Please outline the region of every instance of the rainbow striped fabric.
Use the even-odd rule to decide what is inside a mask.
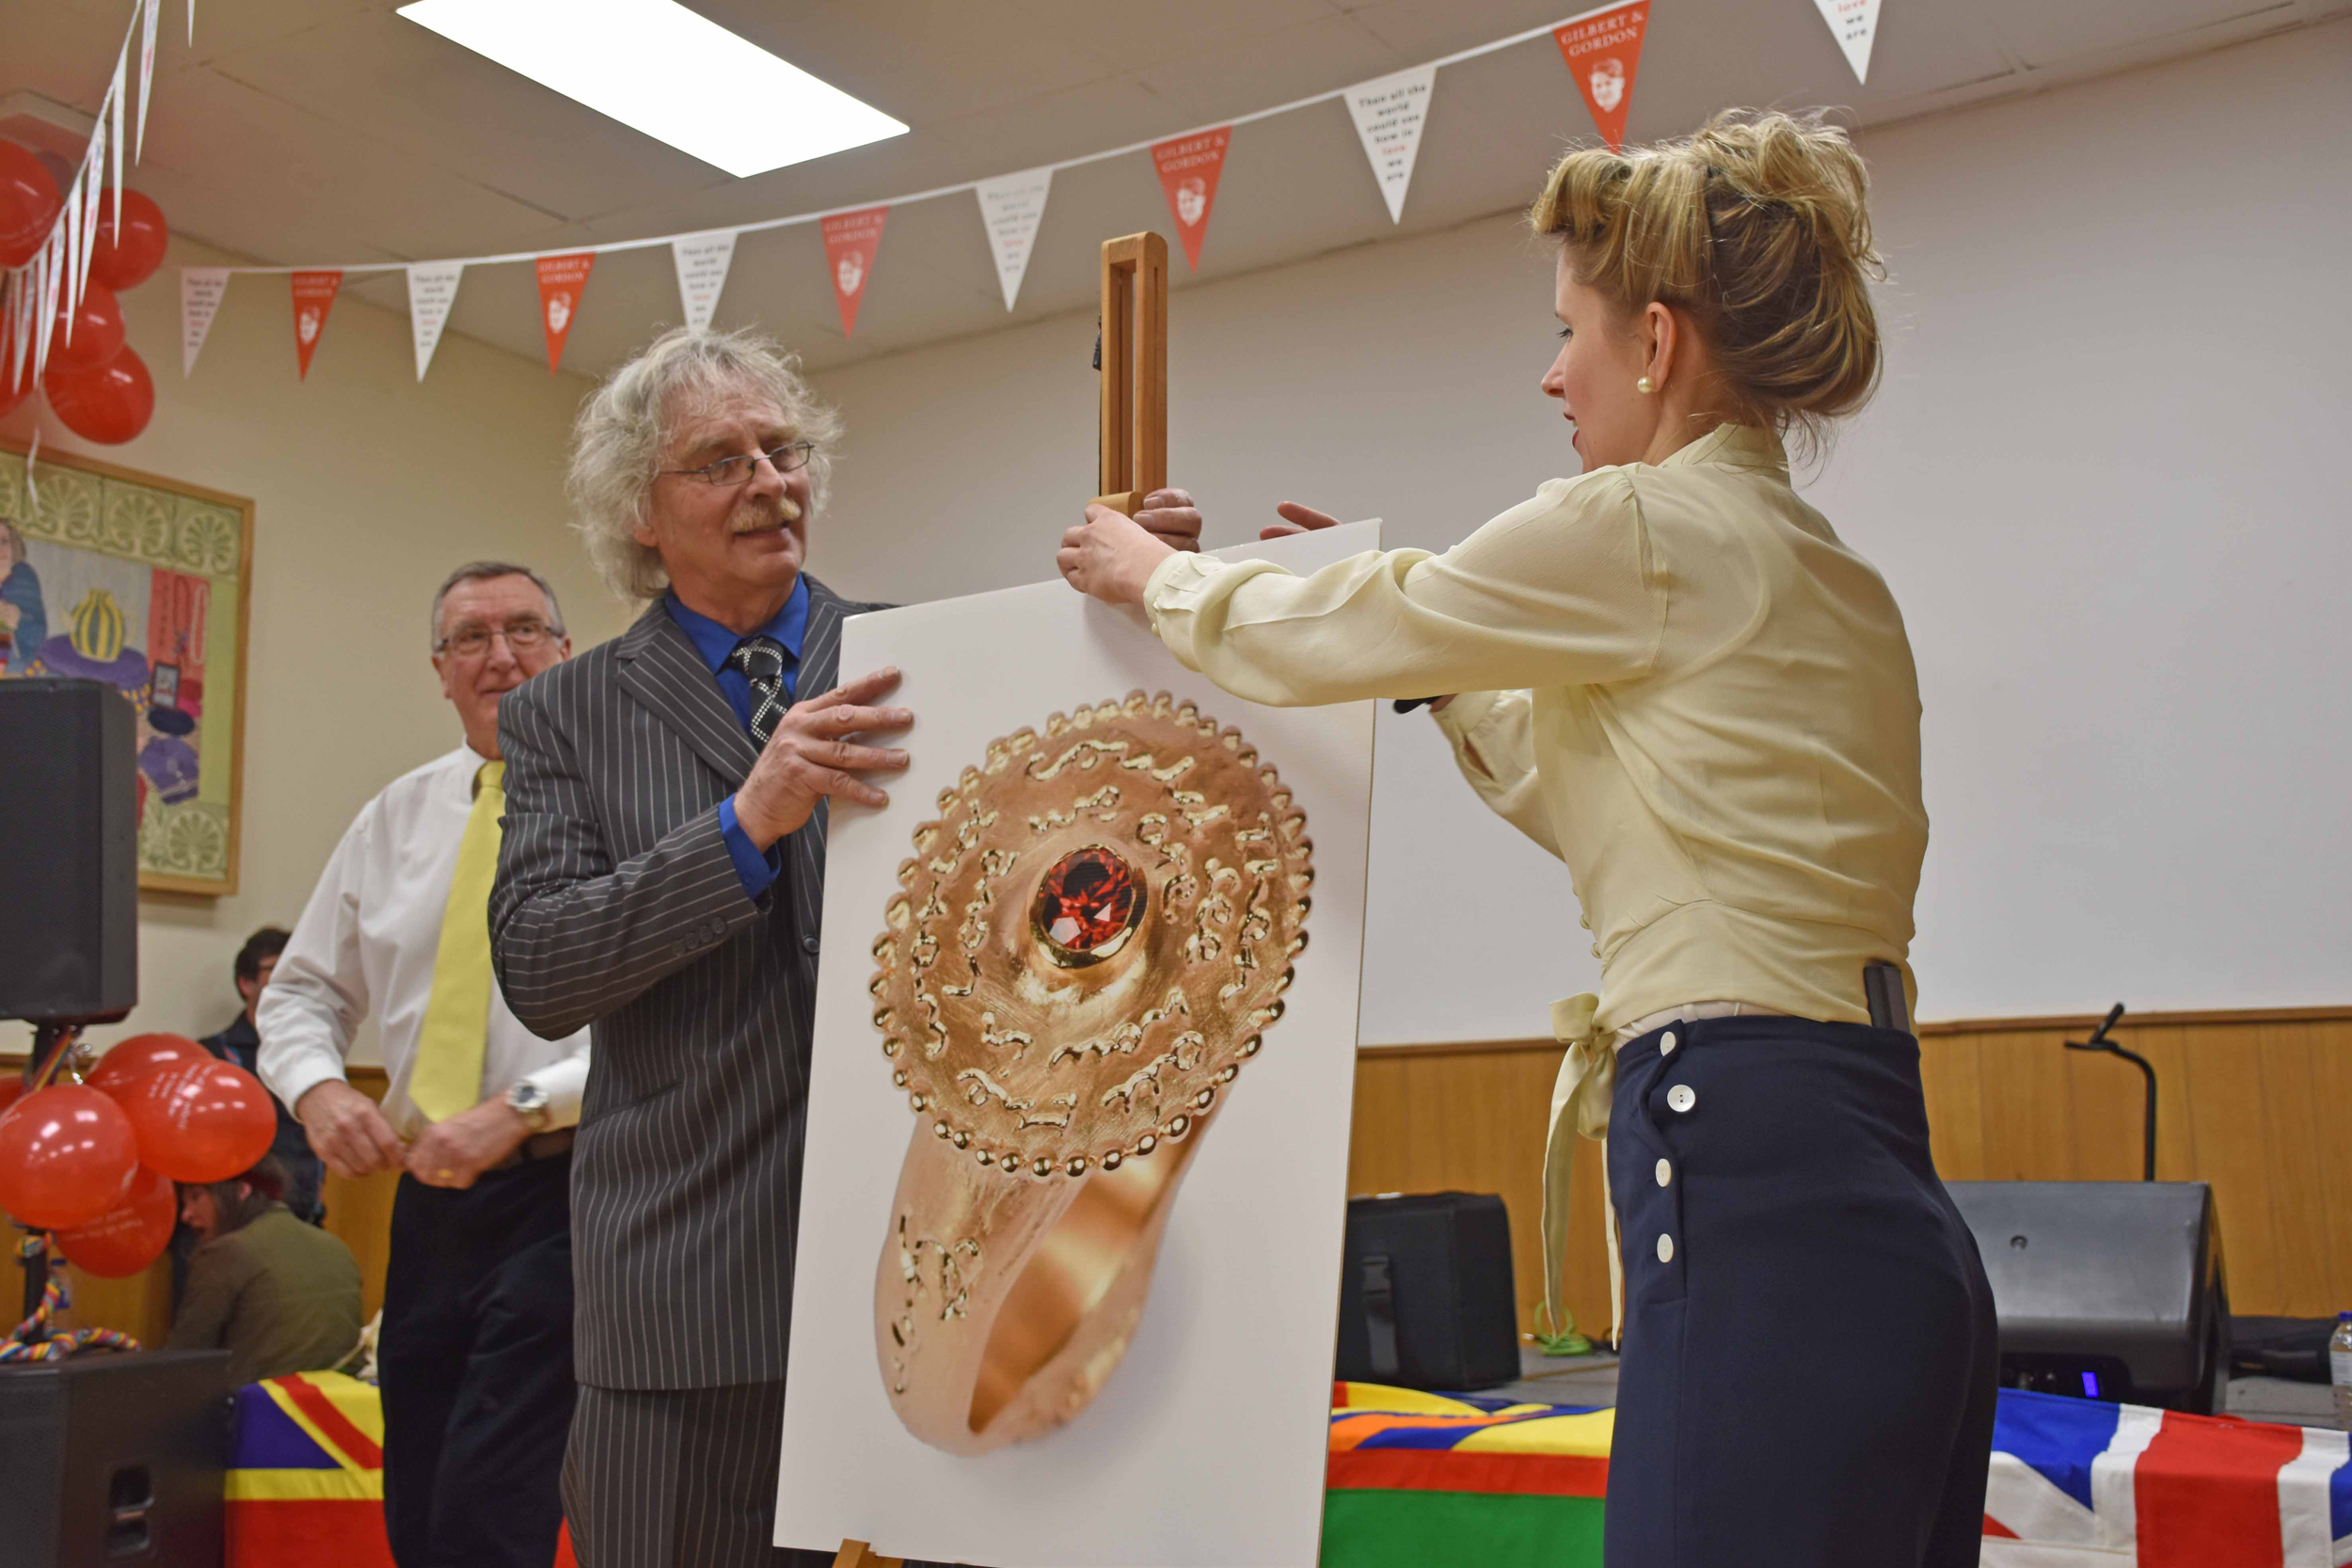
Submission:
[[[383,1528],[382,1414],[377,1388],[343,1374],[313,1371],[245,1386],[235,1394],[235,1433],[230,1468],[226,1477],[227,1568],[394,1568]]]
[[[1597,1568],[1601,1561],[1601,1521],[1614,1411],[1441,1395],[1343,1381],[1333,1388],[1322,1556],[1323,1568],[1423,1568],[1432,1563],[1476,1562],[1486,1568]]]

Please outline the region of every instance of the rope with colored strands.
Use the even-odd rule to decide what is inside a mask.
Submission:
[[[116,1331],[93,1327],[50,1334],[47,1326],[54,1314],[70,1307],[70,1296],[64,1281],[53,1269],[48,1274],[40,1305],[0,1343],[0,1362],[59,1360],[88,1348],[134,1352],[143,1349],[136,1339]],[[19,1243],[19,1258],[30,1267],[36,1259],[47,1265],[47,1237],[30,1234]]]

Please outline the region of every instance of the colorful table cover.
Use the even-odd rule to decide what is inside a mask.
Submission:
[[[2346,1433],[2006,1390],[2000,1393],[1985,1519],[1983,1568],[2335,1568],[2352,1562],[2352,1473]],[[1405,1564],[1459,1560],[1499,1568],[1597,1566],[1612,1412],[1343,1384],[1335,1386],[1322,1568],[1399,1568]]]
[[[1985,1522],[1984,1568],[2338,1568],[2352,1563],[2352,1465],[2344,1433],[2004,1390],[2000,1400]],[[1489,1568],[1597,1568],[1613,1412],[1343,1383],[1334,1386],[1322,1568],[1420,1568],[1456,1561]],[[271,1380],[238,1390],[233,1461],[227,1479],[228,1568],[392,1568],[382,1528],[382,1416],[376,1388],[339,1373],[311,1373]]]

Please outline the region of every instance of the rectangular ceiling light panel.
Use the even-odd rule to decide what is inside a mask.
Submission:
[[[399,7],[399,14],[596,111],[739,177],[750,176],[906,133],[909,127],[671,0],[418,0]]]

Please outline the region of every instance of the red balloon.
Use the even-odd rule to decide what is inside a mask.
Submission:
[[[136,1081],[156,1069],[169,1065],[215,1059],[199,1042],[183,1036],[167,1033],[147,1033],[120,1040],[101,1055],[95,1068],[84,1077],[84,1083],[119,1100]]]
[[[0,1114],[3,1114],[22,1097],[25,1086],[20,1074],[10,1073],[0,1079]]]
[[[0,266],[20,267],[30,261],[52,230],[63,202],[56,181],[35,153],[13,142],[0,142]]]
[[[179,1215],[175,1184],[159,1173],[143,1166],[136,1168],[127,1196],[117,1207],[89,1224],[56,1232],[55,1238],[66,1259],[89,1275],[112,1278],[132,1276],[143,1271],[160,1256],[168,1243]]]
[[[53,360],[41,382],[52,409],[70,430],[99,444],[123,444],[143,432],[153,414],[154,386],[141,356],[126,343],[104,364],[94,370],[72,371]]]
[[[0,1117],[0,1207],[22,1225],[44,1229],[75,1227],[97,1219],[119,1205],[138,1164],[137,1141],[125,1111],[103,1093],[81,1085],[55,1085],[22,1099]]]
[[[61,289],[49,349],[48,365],[71,372],[94,370],[107,363],[124,345],[124,322],[114,293],[93,278],[87,284],[77,308],[70,311]],[[69,321],[73,328],[70,341],[66,334]]]
[[[167,1065],[141,1076],[122,1096],[122,1108],[135,1132],[139,1162],[175,1180],[198,1184],[224,1180],[246,1172],[269,1152],[277,1124],[275,1103],[260,1081],[243,1069],[207,1056],[204,1060]]]
[[[125,188],[121,194],[121,225],[117,232],[112,195],[103,196],[90,275],[108,288],[119,291],[135,287],[151,276],[164,260],[169,233],[160,208],[146,195]]]

